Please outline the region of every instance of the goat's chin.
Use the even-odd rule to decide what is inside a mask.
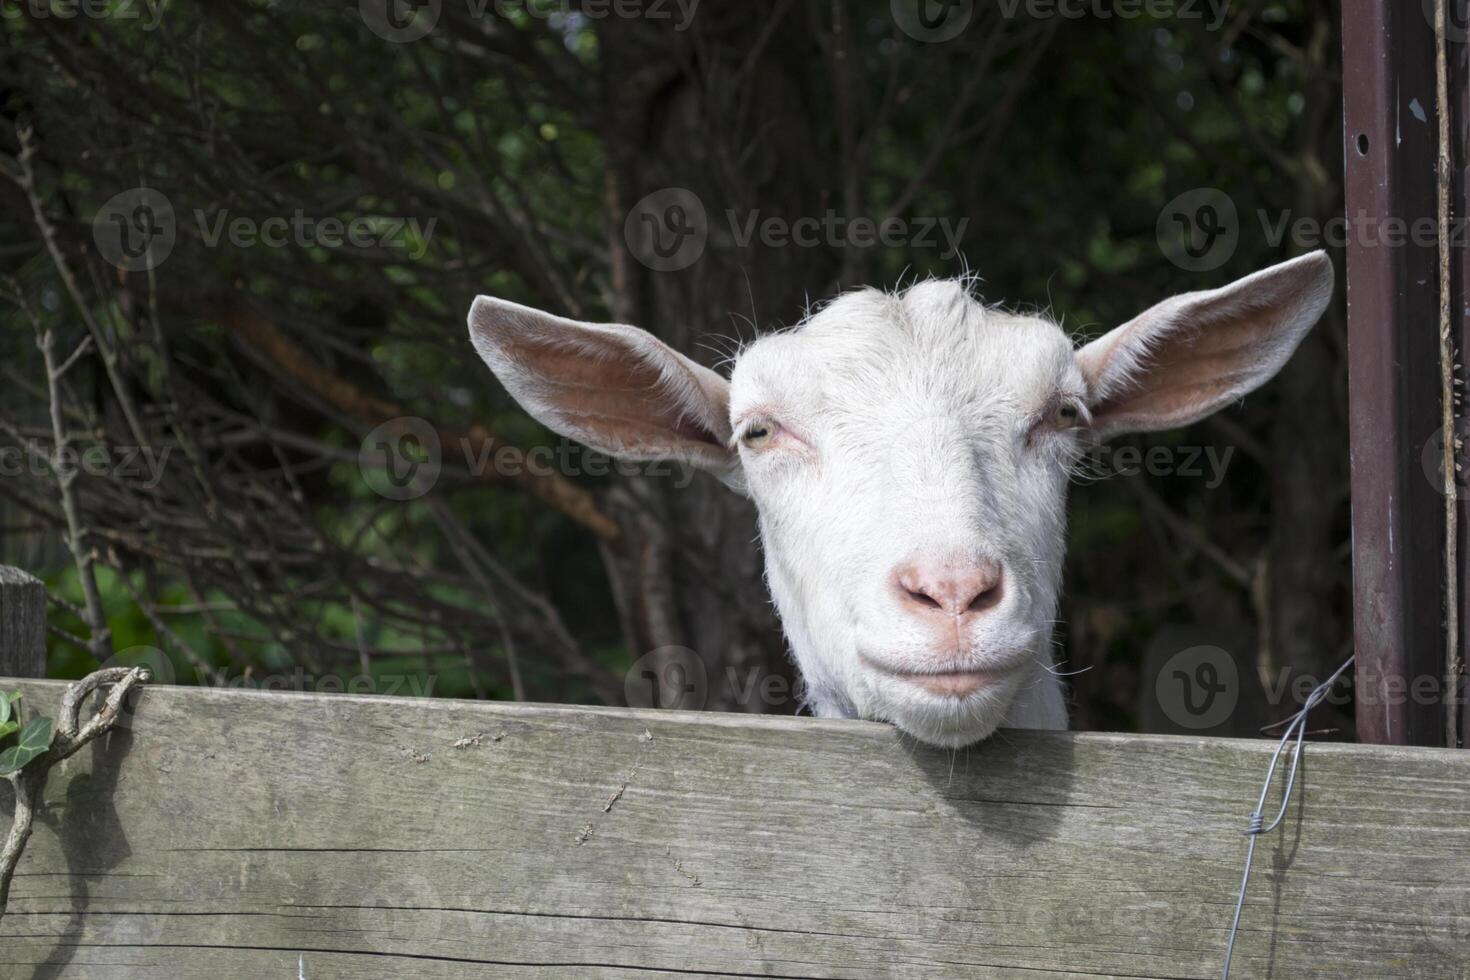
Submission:
[[[1012,674],[964,697],[945,696],[905,687],[898,690],[880,690],[869,704],[872,719],[889,722],[906,734],[924,743],[944,748],[963,747],[986,739],[1004,724],[1021,685],[1021,677]],[[893,684],[906,684],[894,679]]]
[[[899,730],[923,743],[944,749],[954,749],[968,746],[989,738],[1002,724],[1003,714],[997,713],[985,718],[967,719],[964,723],[956,726],[941,718],[894,718],[890,720]]]
[[[937,711],[896,711],[887,721],[903,733],[926,744],[954,750],[992,737],[1005,717],[1004,711],[985,711],[960,717]]]

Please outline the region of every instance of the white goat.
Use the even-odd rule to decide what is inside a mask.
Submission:
[[[1076,351],[1063,330],[1044,318],[1006,313],[975,301],[963,281],[926,281],[895,295],[869,289],[842,295],[790,331],[763,336],[739,353],[729,382],[633,326],[579,323],[486,296],[476,299],[469,316],[472,343],[519,404],[554,431],[620,458],[686,460],[709,470],[757,504],[769,584],[816,715],[886,720],[927,743],[956,747],[987,737],[998,727],[1065,729],[1064,691],[1053,666],[1051,634],[1058,603],[1069,476],[1086,439],[1183,426],[1243,397],[1276,374],[1331,301],[1335,273],[1320,251],[1266,270],[1220,289],[1175,296]]]

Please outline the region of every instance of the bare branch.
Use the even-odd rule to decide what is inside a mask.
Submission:
[[[109,668],[96,672],[69,686],[64,694],[52,744],[45,752],[17,771],[5,777],[15,792],[15,811],[11,826],[0,850],[0,919],[5,915],[13,875],[31,834],[37,805],[50,769],[111,729],[115,725],[124,702],[133,689],[149,680],[147,668]],[[103,686],[112,686],[101,708],[83,724],[79,717],[80,705],[84,698]]]

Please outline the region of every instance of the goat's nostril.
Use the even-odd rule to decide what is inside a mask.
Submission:
[[[943,609],[942,603],[922,590],[905,587],[905,591],[910,599],[919,605],[935,609]]]
[[[919,563],[901,568],[896,577],[899,594],[916,612],[941,612],[957,618],[984,612],[998,605],[1003,597],[1002,576],[999,565],[992,562],[981,562],[967,566],[950,564],[930,565]]]
[[[992,581],[982,586],[970,601],[966,610],[971,613],[979,613],[987,610],[998,604],[1003,596],[1001,580],[997,575]]]

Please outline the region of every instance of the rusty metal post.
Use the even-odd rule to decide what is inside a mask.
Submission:
[[[1415,696],[1414,685],[1431,678],[1437,693],[1445,660],[1445,503],[1433,469],[1426,471],[1426,450],[1441,438],[1438,244],[1414,235],[1391,239],[1390,230],[1434,221],[1437,214],[1436,164],[1438,141],[1434,28],[1423,3],[1398,0],[1345,0],[1343,14],[1346,165],[1350,434],[1358,736],[1361,741],[1385,744],[1444,745],[1444,718],[1438,697]]]

